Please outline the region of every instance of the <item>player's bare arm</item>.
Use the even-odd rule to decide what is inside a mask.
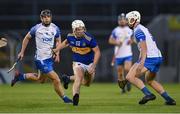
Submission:
[[[59,53],[61,52],[57,51],[56,54],[58,56],[54,56],[55,58],[55,62],[60,62],[60,57]],[[59,45],[57,44],[61,44],[61,37],[57,38],[56,39],[56,47]]]
[[[137,69],[137,71],[139,74],[144,66],[144,64],[147,54],[147,49],[146,42],[145,41],[141,41],[139,44],[141,50],[140,53],[140,57],[139,55],[140,59],[139,57],[140,60],[139,65]]]
[[[109,42],[109,44],[117,46],[121,46],[122,44],[121,40],[120,42],[118,42],[111,36],[113,35],[111,35],[108,42]]]
[[[133,35],[128,42],[128,45],[132,45],[133,43],[137,43],[136,42],[133,37]]]
[[[69,45],[67,40],[65,40],[61,43],[59,43],[57,47],[55,47],[57,48],[52,50],[55,52],[57,52],[66,47]]]
[[[18,55],[18,59],[20,56],[21,60],[24,56],[24,53],[26,48],[28,44],[30,39],[31,39],[31,36],[29,32],[28,32],[25,37],[22,43],[22,47],[20,53]]]
[[[89,73],[92,74],[96,71],[95,70],[97,64],[99,60],[101,55],[100,50],[98,46],[97,46],[94,48],[91,49],[94,51],[94,59],[93,63],[89,69],[88,70]]]

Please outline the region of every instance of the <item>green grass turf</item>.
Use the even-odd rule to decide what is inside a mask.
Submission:
[[[177,106],[168,106],[164,105],[164,100],[156,93],[157,99],[154,101],[149,102],[145,105],[139,105],[138,102],[143,95],[139,90],[134,87],[131,92],[121,95],[117,84],[97,83],[92,84],[91,87],[82,87],[81,92],[79,106],[75,107],[70,104],[64,104],[58,97],[53,90],[51,83],[43,84],[33,84],[35,83],[27,84],[18,84],[14,87],[10,87],[10,85],[0,85],[0,112],[47,112],[45,113],[52,112],[69,112],[67,113],[76,112],[83,112],[96,113],[100,112],[102,113],[107,112],[105,113],[128,112],[144,112],[142,113],[149,112],[180,112],[180,84],[164,84],[164,86],[170,94],[177,102]],[[71,86],[67,91],[66,89],[66,94],[72,98],[71,91]]]

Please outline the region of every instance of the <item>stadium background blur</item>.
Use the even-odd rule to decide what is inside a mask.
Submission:
[[[0,37],[4,37],[8,39],[8,46],[0,49],[0,83],[9,83],[12,78],[13,73],[7,74],[6,72],[13,63],[17,57],[23,39],[25,35],[30,29],[31,27],[40,22],[39,15],[41,10],[46,9],[51,9],[53,16],[53,22],[59,26],[61,30],[62,36],[63,41],[66,37],[67,33],[71,32],[71,22],[75,19],[81,19],[85,22],[88,32],[95,36],[97,40],[101,50],[102,54],[100,61],[97,67],[97,71],[95,81],[98,82],[112,82],[116,80],[115,69],[110,66],[111,59],[113,54],[113,46],[108,45],[108,38],[111,33],[112,29],[117,26],[117,16],[122,12],[126,13],[133,10],[137,10],[141,13],[142,17],[141,23],[147,26],[150,30],[156,39],[158,46],[162,52],[164,58],[164,62],[158,74],[157,80],[161,82],[165,82],[176,83],[180,82],[180,14],[180,1],[178,0],[88,0],[71,0],[73,1],[65,0],[21,0],[23,1],[15,0],[0,0]],[[33,41],[32,39],[25,52],[25,56],[22,62],[17,65],[17,69],[23,72],[36,72],[35,68],[35,64],[33,62],[35,47],[34,39]],[[69,47],[61,52],[61,62],[55,64],[55,70],[60,74],[65,73],[71,75],[72,73],[72,64],[71,51]],[[137,60],[138,54],[137,47],[134,44],[133,47],[134,56],[133,61]]]

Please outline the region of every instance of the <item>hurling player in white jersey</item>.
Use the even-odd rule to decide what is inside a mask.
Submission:
[[[21,59],[24,57],[24,53],[30,39],[35,39],[36,45],[35,63],[38,70],[38,74],[36,73],[21,73],[17,71],[16,72],[13,80],[12,81],[11,86],[14,86],[15,83],[19,81],[28,80],[36,81],[40,82],[44,82],[48,76],[48,78],[50,78],[51,79],[53,83],[54,89],[60,98],[66,103],[72,103],[72,100],[65,96],[64,91],[61,84],[60,80],[57,74],[53,69],[53,57],[52,50],[54,43],[55,40],[57,45],[62,42],[61,41],[60,31],[59,29],[56,25],[52,23],[52,15],[50,10],[46,9],[46,10],[41,11],[40,17],[41,19],[41,23],[36,25],[28,32],[23,41],[21,50],[19,54],[18,53],[18,58],[22,58]],[[59,52],[56,53],[55,61],[58,62],[59,62]],[[46,74],[47,77],[44,76],[45,75],[40,75],[43,74],[41,73]]]
[[[114,51],[114,55],[112,61],[112,65],[114,62],[117,69],[118,79],[118,84],[121,89],[122,89],[122,93],[125,93],[126,91],[124,86],[123,86],[125,82],[125,77],[128,72],[130,69],[132,65],[132,51],[131,47],[132,39],[131,41],[132,31],[127,24],[127,21],[124,13],[122,13],[122,14],[118,16],[118,24],[119,26],[115,28],[112,32],[112,33],[109,38],[109,44],[113,45],[115,46]],[[131,87],[129,82],[127,85],[127,90],[130,91]]]
[[[139,12],[137,11],[130,11],[126,16],[126,17],[128,20],[128,25],[133,28],[134,36],[134,37],[136,41],[140,52],[139,59],[131,68],[126,77],[127,80],[133,84],[143,92],[145,96],[139,101],[139,104],[144,104],[151,100],[155,100],[156,98],[156,96],[152,93],[149,90],[145,85],[139,78],[140,77],[142,73],[146,73],[145,78],[145,79],[149,86],[150,86],[157,92],[165,99],[165,104],[168,105],[176,105],[176,104],[175,100],[172,99],[164,89],[161,84],[154,80],[156,76],[156,74],[159,70],[160,64],[161,64],[163,60],[160,50],[159,50],[153,37],[147,28],[140,24],[140,19],[141,17]]]

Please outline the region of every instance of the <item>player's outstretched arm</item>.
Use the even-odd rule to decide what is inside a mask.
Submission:
[[[57,47],[54,49],[52,50],[55,52],[57,52],[66,47],[69,45],[67,39],[65,40],[61,43],[59,43]]]
[[[31,36],[29,32],[28,32],[23,40],[22,45],[22,47],[20,53],[18,54],[18,58],[21,58],[22,59],[24,55],[25,50],[28,44],[30,39],[31,39]]]

